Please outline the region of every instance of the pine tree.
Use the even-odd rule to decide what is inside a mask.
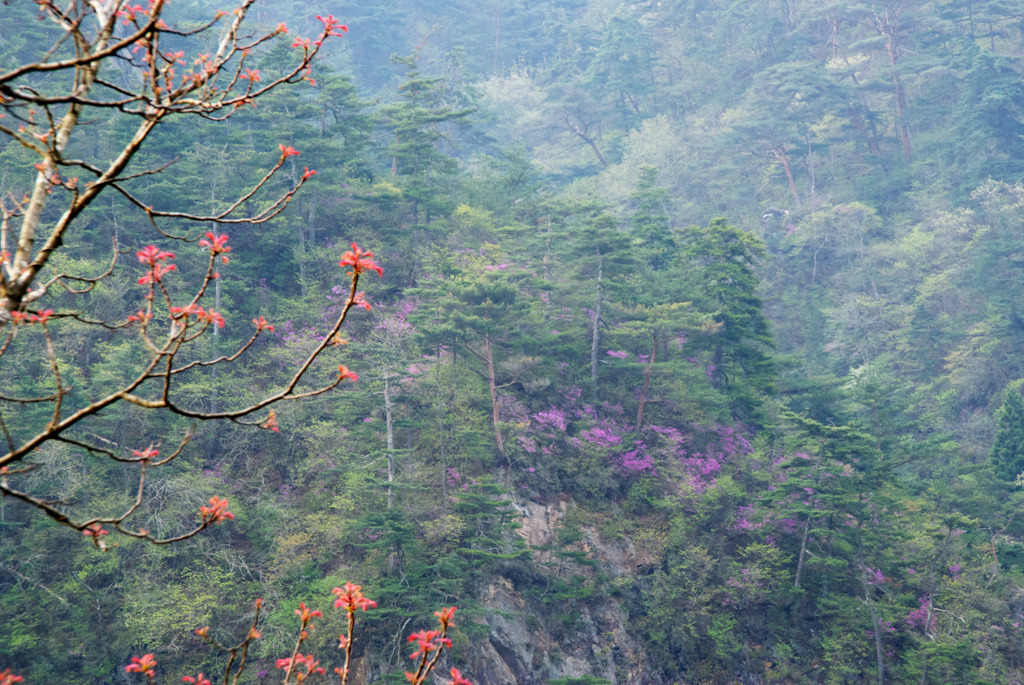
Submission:
[[[776,372],[771,352],[774,345],[769,323],[762,311],[762,301],[757,291],[758,279],[754,271],[755,264],[765,253],[764,243],[755,236],[728,224],[725,219],[719,218],[711,221],[707,228],[689,227],[679,233],[684,263],[696,264],[698,268],[690,270],[699,285],[694,295],[699,306],[706,312],[711,313],[720,330],[696,338],[693,343],[713,352],[713,382],[731,397],[735,415],[743,420],[756,419],[762,396],[773,391]]]
[[[441,191],[458,169],[457,161],[444,150],[449,141],[446,133],[452,126],[468,126],[467,119],[474,109],[453,107],[445,90],[443,77],[423,77],[418,66],[420,54],[418,50],[406,57],[392,56],[392,62],[406,67],[406,78],[399,88],[399,101],[382,106],[379,111],[382,123],[394,138],[390,146],[392,174],[400,182],[404,196],[411,201],[414,221],[418,221],[420,211],[425,210],[427,224],[434,212],[444,213],[453,209],[447,199],[449,194]]]
[[[1024,472],[1024,402],[1018,389],[1009,388],[1006,393],[1006,398],[998,414],[998,428],[990,456],[993,467],[999,477],[1008,481],[1013,481],[1019,473]]]
[[[669,197],[668,190],[659,184],[659,170],[651,166],[643,166],[640,170],[635,189],[631,197],[635,208],[631,220],[631,226],[633,230],[633,243],[652,271],[662,271],[668,265],[675,250],[667,208]]]

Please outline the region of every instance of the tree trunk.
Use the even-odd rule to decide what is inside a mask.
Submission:
[[[310,204],[307,225],[303,227],[300,227],[300,231],[304,233],[307,227],[309,229],[308,244],[311,250],[315,247],[315,231],[314,224],[317,205],[317,201],[315,196],[310,195],[309,200]]]
[[[921,670],[920,685],[926,685],[927,681],[928,661],[927,651],[922,646],[921,655],[922,663]],[[923,627],[922,631],[927,638],[928,635],[928,630],[931,625],[933,615],[932,598],[931,594],[929,594],[928,603],[928,611],[926,617],[926,621]]]
[[[598,148],[594,139],[593,138],[583,137],[589,145],[603,167],[607,168],[608,164],[605,158]]]
[[[807,153],[805,159],[805,164],[807,172],[809,184],[809,200],[813,208],[816,202],[816,177],[814,163],[813,148],[810,133],[808,132],[805,137],[807,145]]]
[[[492,419],[497,447],[500,453],[504,456],[509,457],[506,453],[499,425],[500,420],[499,409],[496,390],[496,384],[492,350],[489,334],[485,334],[485,354],[488,376],[487,376],[492,407]],[[512,463],[509,461],[509,469]]]
[[[300,219],[300,223],[297,229],[298,237],[297,256],[299,267],[299,281],[301,294],[304,300],[306,296],[307,282],[305,232]],[[290,160],[291,170],[291,177],[293,185],[298,183],[299,177],[294,157]],[[310,216],[311,220],[314,210],[311,199]]]
[[[858,550],[857,557],[864,596],[864,600],[868,607],[872,622],[876,655],[876,661],[878,685],[884,685],[884,656],[881,631],[877,613],[871,596],[870,585],[867,578],[867,567],[864,560],[862,531],[858,529]],[[819,454],[819,463],[821,459]]]
[[[782,145],[773,148],[772,152],[782,165],[787,178],[788,182],[796,207],[800,207],[800,201],[796,186],[794,177],[784,148]]]
[[[899,129],[904,153],[905,163],[910,164],[912,156],[909,129],[906,122],[906,99],[900,73],[897,67],[899,52],[897,47],[898,33],[897,26],[887,12],[883,21],[876,16],[877,30],[886,37],[886,48],[892,70],[892,76],[893,92],[897,117],[896,124]],[[897,17],[902,8],[901,2],[896,12]]]
[[[439,434],[438,439],[440,447],[441,467],[441,481],[442,501],[445,512],[448,508],[447,481],[448,476],[447,469],[447,454],[445,437],[444,408],[444,395],[441,380],[441,363],[442,361],[440,347],[438,347],[437,352],[436,367],[435,376],[437,388],[437,398],[440,403],[438,407],[438,422]]]
[[[824,247],[827,241],[828,236],[826,235],[819,246],[815,250],[813,254],[812,273],[810,283],[812,285],[814,285],[816,280],[817,264],[817,257],[819,253]]]
[[[861,577],[864,594],[864,598],[869,610],[872,619],[876,657],[876,661],[878,685],[884,685],[884,656],[880,626],[874,603],[870,596],[870,587],[867,581],[865,568],[861,562]]]
[[[729,386],[729,381],[723,367],[724,355],[724,344],[720,340],[716,345],[713,357],[713,361],[714,369],[712,375],[712,383],[714,388],[720,388],[724,384],[727,389]]]
[[[551,241],[552,233],[550,216],[538,220],[538,226],[543,220],[546,224],[545,245],[545,252],[542,260],[545,276],[549,281],[551,278],[551,271],[550,267],[551,257]]]
[[[928,640],[934,642],[934,635],[929,633],[934,615],[933,603],[936,590],[936,565],[944,555],[952,538],[953,531],[949,529],[946,535],[941,549],[932,559],[929,565],[929,581],[927,594],[928,600],[928,610],[925,623],[922,629],[923,636]],[[922,640],[921,651],[922,668],[919,685],[927,685],[928,657],[925,643]],[[941,505],[941,496],[939,501]]]
[[[388,474],[387,505],[388,511],[393,508],[394,502],[392,484],[394,480],[394,440],[392,406],[389,381],[390,369],[385,366],[384,377],[384,390],[387,443],[387,462]],[[399,564],[398,550],[393,543],[388,553],[388,574],[394,574]]]
[[[878,685],[884,685],[884,657],[880,627],[876,611],[872,600],[866,596],[874,628],[874,638],[876,654]]]
[[[805,523],[805,527],[803,532],[798,560],[798,563],[795,575],[794,589],[800,589],[800,587],[806,554],[808,538],[809,538],[810,520],[809,518]]]
[[[896,100],[898,125],[899,126],[904,153],[905,163],[910,164],[912,158],[909,131],[906,121],[906,102],[905,95],[900,78],[899,72],[894,70],[893,75],[894,92]]]
[[[395,477],[394,443],[392,403],[390,392],[389,375],[389,369],[385,367],[384,380],[384,391],[387,443],[388,482],[387,495],[387,506],[390,510],[394,505],[392,484]]]
[[[607,161],[600,151],[596,144],[596,137],[589,132],[590,126],[584,123],[582,114],[577,110],[575,114],[575,121],[570,121],[570,113],[565,113],[564,117],[566,129],[576,135],[588,144],[603,167],[608,168]]]
[[[495,40],[493,56],[492,72],[496,73],[498,68],[498,60],[500,41],[501,17],[501,0],[497,0],[496,5],[496,17]]]
[[[871,130],[869,134],[860,116],[856,111],[852,103],[848,103],[848,109],[850,116],[852,122],[868,144],[869,148],[874,156],[882,161],[883,170],[889,171],[887,165],[881,153],[878,143],[878,134],[873,121],[868,121],[871,125]],[[865,111],[870,111],[865,97],[862,92],[858,97]],[[851,76],[854,84],[861,85],[861,82],[854,73]],[[849,59],[844,52],[843,57],[847,67],[851,66]]]
[[[32,250],[35,238],[35,233],[40,220],[46,199],[50,192],[49,176],[56,172],[57,167],[49,155],[43,161],[44,168],[38,170],[30,199],[25,209],[17,248],[13,260],[14,274],[23,275],[32,260]],[[73,102],[55,129],[53,150],[59,155],[66,149],[71,134],[77,123],[85,105]],[[99,68],[99,61],[90,66],[84,66],[76,69],[76,83],[73,95],[78,98],[88,98]],[[106,48],[110,35],[105,32],[102,38],[95,44],[95,51],[99,52]],[[19,298],[23,291],[13,293]]]
[[[597,250],[598,270],[595,307],[593,315],[592,326],[591,373],[591,383],[592,399],[596,405],[597,399],[597,373],[599,341],[599,323],[601,315],[603,264],[599,248]]]
[[[642,426],[643,414],[648,395],[652,370],[652,366],[655,362],[659,344],[657,336],[654,336],[654,340],[652,348],[652,353],[649,362],[645,365],[643,385],[639,400],[636,419],[635,423],[634,432],[638,432]]]
[[[876,138],[867,131],[859,114],[855,110],[853,104],[848,104],[848,111],[851,121],[858,132],[864,139],[868,145],[871,154],[877,158],[881,158],[881,152]]]

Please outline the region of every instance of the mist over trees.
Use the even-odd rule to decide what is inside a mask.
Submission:
[[[154,655],[161,683],[224,671],[226,658],[201,638],[247,645],[239,684],[288,679],[278,660],[311,652],[330,669],[351,662],[352,682],[406,682],[408,633],[429,629],[435,608],[459,605],[440,670],[456,665],[473,683],[1006,683],[1024,679],[1024,288],[1024,10],[1010,2],[894,0],[855,3],[565,0],[247,2],[241,15],[207,1],[57,3],[10,0],[0,10],[0,445],[0,682],[144,682],[141,655]],[[351,580],[378,603],[345,650],[346,613],[327,610]],[[73,40],[75,16],[112,17],[91,48]],[[295,647],[298,605],[316,627]],[[82,54],[126,41],[93,60]],[[220,33],[244,15],[241,33]]]

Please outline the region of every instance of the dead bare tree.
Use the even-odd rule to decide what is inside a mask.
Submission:
[[[587,120],[580,107],[576,106],[571,109],[567,108],[561,112],[561,117],[558,127],[577,136],[588,145],[602,166],[608,168],[608,162],[597,146],[597,141],[601,138],[600,125],[597,126],[597,131],[593,131],[593,123]]]

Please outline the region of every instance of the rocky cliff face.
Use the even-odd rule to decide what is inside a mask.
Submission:
[[[552,585],[573,588],[576,592],[527,593],[517,579],[498,575],[485,588],[480,599],[489,610],[487,642],[474,647],[470,660],[473,675],[481,685],[539,685],[560,680],[597,685],[602,682],[626,685],[656,685],[661,682],[655,670],[648,668],[643,648],[630,630],[629,618],[621,600],[596,590],[599,575],[614,578],[631,572],[630,542],[605,543],[594,529],[584,527],[573,533],[573,542],[564,546],[557,544],[559,528],[563,526],[570,503],[563,501],[553,504],[529,502],[522,508],[522,527],[518,531],[532,548],[532,567]]]

